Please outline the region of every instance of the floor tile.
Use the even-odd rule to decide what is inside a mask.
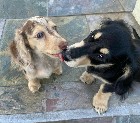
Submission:
[[[9,0],[11,1],[7,0],[0,0],[0,12],[1,10],[0,14],[0,18],[4,18],[5,19],[9,18],[10,19],[14,19],[27,18],[29,17],[38,15],[43,16],[47,16],[47,0],[38,0],[40,1],[36,0]]]
[[[46,86],[46,99],[44,101],[44,110],[46,110],[46,112],[55,111],[73,110],[76,109],[91,109],[92,107],[91,103],[92,101],[92,97],[94,94],[96,89],[97,92],[98,87],[96,82],[96,88],[93,88],[93,85],[87,85],[81,82],[64,82],[62,83],[53,83]]]
[[[119,12],[123,11],[123,9],[119,1],[117,0],[49,0],[48,6],[48,10],[49,16],[58,16],[73,15],[90,14],[96,13],[100,13],[115,12]]]
[[[137,0],[120,0],[120,2],[122,5],[125,11],[133,11]]]
[[[5,20],[1,19],[0,20],[0,40],[2,35],[2,34],[5,22]]]
[[[0,79],[1,77],[0,85],[3,86],[8,86],[10,85],[23,84],[28,82],[24,79],[23,74],[15,69],[18,66],[14,65],[11,65],[11,62],[10,55],[8,47],[10,43],[13,39],[14,37],[14,33],[16,28],[20,27],[20,26],[23,21],[24,20],[7,20],[5,26],[4,30],[3,31],[3,36],[1,40],[0,51],[0,62],[1,60],[0,66],[1,64],[0,71]]]
[[[86,16],[87,18],[88,23],[91,31],[97,28],[99,28],[101,21],[107,19],[107,18],[111,18],[113,20],[117,19],[121,19],[125,20],[125,22],[132,26],[137,30],[138,34],[140,34],[140,26],[139,26],[131,13],[113,13],[111,14],[103,14],[89,15]]]
[[[44,100],[45,94],[44,92],[40,92],[33,94],[29,91],[28,87],[23,85],[19,85],[21,86],[5,87],[0,87],[0,114],[13,114],[28,113],[39,112],[43,112],[42,103],[43,98]]]

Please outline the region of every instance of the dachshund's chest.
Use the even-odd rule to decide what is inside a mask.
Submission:
[[[37,77],[40,78],[49,78],[51,76],[52,72],[52,68],[51,67],[47,67],[39,66],[37,69],[36,74],[37,72]]]
[[[46,59],[48,60],[40,61],[40,62],[36,64],[36,71],[38,78],[49,78],[53,72],[55,68],[57,68],[60,64],[60,62],[56,60],[50,60]]]

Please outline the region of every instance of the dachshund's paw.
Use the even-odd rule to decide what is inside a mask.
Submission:
[[[29,82],[28,84],[29,90],[33,93],[37,92],[41,86],[42,85],[38,82],[32,83],[34,82]]]

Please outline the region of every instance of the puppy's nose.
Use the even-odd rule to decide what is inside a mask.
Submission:
[[[68,44],[67,42],[62,42],[59,44],[59,48],[62,50],[66,49]]]

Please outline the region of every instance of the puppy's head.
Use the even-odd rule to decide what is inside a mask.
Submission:
[[[63,51],[62,54],[64,58],[65,63],[69,66],[72,67],[79,67],[96,66],[105,66],[105,65],[107,62],[107,60],[109,65],[110,65],[109,60],[110,56],[110,52],[108,47],[103,44],[101,44],[98,42],[102,35],[102,32],[96,32],[96,34],[95,35],[93,31],[87,38],[78,43],[76,43],[68,47],[68,49]]]
[[[131,52],[130,43],[131,39],[131,35],[128,29],[123,21],[114,21],[108,20],[103,23],[100,29],[95,30],[88,35],[84,40],[78,43],[72,44],[74,45],[69,46],[67,50],[64,50],[62,54],[64,58],[66,64],[71,67],[84,67],[88,66],[103,67],[107,67],[114,64],[116,62],[115,60],[126,55],[127,53]]]
[[[31,18],[24,23],[23,27],[17,30],[16,32],[14,41],[15,41],[17,45],[18,45],[21,41],[24,48],[24,50],[30,49],[35,50],[39,53],[41,53],[51,56],[49,57],[57,58],[59,53],[64,49],[67,47],[67,43],[65,39],[63,38],[58,34],[56,25],[49,19],[44,17],[43,17],[36,16]],[[19,39],[20,37],[20,41]],[[22,52],[21,50],[20,52]],[[19,49],[20,51],[20,48]]]

